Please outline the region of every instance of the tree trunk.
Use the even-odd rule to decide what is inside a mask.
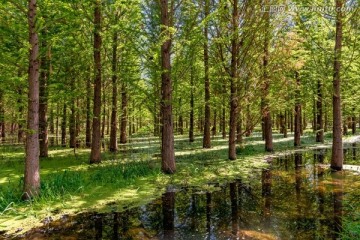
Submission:
[[[0,89],[0,137],[2,141],[5,141],[5,115],[4,106],[3,91],[4,90]]]
[[[24,139],[24,130],[23,128],[25,124],[23,118],[23,114],[24,108],[22,98],[22,93],[23,95],[22,89],[23,88],[19,87],[17,92],[18,94],[18,100],[17,100],[19,108],[18,109],[18,143],[23,143]]]
[[[341,68],[341,61],[342,39],[342,12],[337,10],[336,19],[336,34],[334,52],[334,61],[333,84],[333,138],[332,149],[331,168],[334,170],[341,170],[343,166],[343,152],[342,135],[341,126],[342,122],[341,111],[341,80],[340,76]],[[336,0],[336,9],[342,9],[343,5],[343,0]]]
[[[67,108],[66,103],[64,103],[63,108],[62,120],[61,125],[61,143],[62,147],[66,147],[66,127],[67,123],[66,125],[67,119]]]
[[[274,151],[273,150],[272,125],[272,124],[270,108],[268,101],[268,97],[270,84],[270,80],[268,72],[269,72],[268,66],[269,58],[269,42],[270,34],[269,30],[270,26],[270,17],[269,12],[265,12],[264,15],[265,25],[266,23],[265,29],[266,27],[265,34],[264,46],[263,67],[263,91],[262,108],[262,112],[263,120],[262,118],[263,125],[264,131],[263,129],[265,144],[265,151],[270,152]],[[266,0],[265,3],[268,3],[268,0]]]
[[[194,142],[194,86],[193,71],[194,71],[193,67],[191,67],[190,84],[191,89],[190,96],[190,111],[189,136],[189,142]]]
[[[317,112],[317,116],[316,123],[317,121],[316,128],[316,142],[324,142],[324,138],[323,123],[323,116],[322,101],[323,103],[322,96],[322,84],[320,80],[318,80],[317,83],[317,99],[316,104]]]
[[[38,57],[39,53],[39,46],[38,35],[36,31],[36,0],[28,0],[28,15],[29,37],[30,50],[29,57],[28,84],[29,82],[28,101],[27,136],[26,137],[26,153],[24,177],[24,186],[22,199],[27,200],[39,194],[40,188],[39,156],[39,84],[39,70],[40,66]]]
[[[120,143],[123,144],[127,143],[127,136],[126,129],[127,125],[128,111],[127,112],[128,106],[128,102],[126,85],[127,84],[123,83],[121,85],[121,96],[122,98],[121,103],[121,107],[122,111],[121,118],[120,137]]]
[[[105,83],[103,81],[102,86],[102,93],[103,91],[102,98],[102,112],[101,129],[101,139],[104,139],[105,135],[106,116],[106,107],[107,105],[105,95],[106,91],[105,87]]]
[[[204,16],[205,20],[204,31],[204,62],[205,78],[204,76],[205,94],[205,110],[204,129],[203,144],[203,148],[211,148],[211,144],[210,125],[211,125],[210,120],[211,122],[210,115],[210,89],[209,68],[209,64],[208,43],[208,26],[206,18],[210,13],[210,11],[209,0],[204,0],[205,4],[204,9]]]
[[[238,0],[233,0],[233,9],[231,22],[232,26],[232,33],[233,35],[231,41],[231,61],[230,84],[230,109],[229,132],[229,144],[228,157],[231,161],[236,159],[236,138],[237,116],[238,107],[237,84],[237,70],[238,40],[237,36],[238,30]]]
[[[69,145],[70,148],[75,148],[76,146],[76,128],[75,105],[75,99],[72,99],[70,104],[70,108],[69,125],[69,132],[70,136]],[[75,91],[74,86],[72,86],[72,91]],[[71,85],[73,85],[73,82],[75,81],[72,81]]]
[[[284,116],[281,112],[280,117],[280,124],[281,132],[283,135],[285,139],[287,136],[287,130],[286,126],[285,115]]]
[[[354,112],[355,110],[353,107],[353,115],[351,119],[351,123],[352,133],[353,135],[356,134],[356,117]]]
[[[301,82],[300,81],[300,77],[298,72],[295,73],[296,83],[295,104],[294,124],[294,145],[295,147],[299,147],[301,144],[300,138],[301,134],[301,112],[300,93],[300,86]]]
[[[180,108],[179,110],[178,125],[178,133],[181,135],[183,135],[184,132],[183,131],[184,126],[182,113],[181,108],[182,104],[182,100],[183,99],[179,98],[179,104]]]
[[[236,140],[237,144],[241,144],[240,145],[243,143],[242,132],[242,116],[240,110],[240,108],[238,114],[237,126],[236,133],[237,131]]]
[[[90,164],[95,163],[101,163],[101,147],[100,143],[101,139],[100,127],[101,107],[101,88],[102,84],[101,79],[101,35],[100,36],[101,28],[101,0],[96,0],[94,8],[94,60],[95,70],[94,91],[94,95],[93,102],[94,100],[93,112],[92,135],[92,139],[90,159]]]
[[[118,35],[116,31],[115,31],[113,35],[112,58],[112,104],[111,119],[110,144],[109,148],[110,152],[116,152],[117,150],[117,47]]]
[[[217,126],[216,128],[217,122],[217,112],[218,111],[214,110],[213,122],[213,126],[211,130],[212,132],[212,137],[214,138],[216,136],[217,132]]]
[[[85,125],[86,130],[85,137],[85,141],[86,147],[91,147],[91,105],[90,101],[91,97],[91,82],[90,77],[88,77],[86,83],[87,90],[86,103],[86,127]]]
[[[39,133],[40,153],[40,157],[48,157],[48,126],[47,117],[48,101],[48,97],[47,86],[50,73],[50,51],[47,45],[47,31],[45,27],[43,31],[42,38],[43,38],[41,42],[42,48],[47,51],[42,54],[41,60],[41,66],[39,82]]]
[[[171,46],[172,42],[171,38],[171,34],[168,28],[171,27],[170,21],[173,16],[173,9],[171,9],[169,13],[168,6],[168,0],[161,0],[161,22],[162,34],[167,37],[163,43],[161,47],[161,63],[162,71],[161,76],[162,80],[161,89],[162,96],[161,101],[161,114],[162,132],[161,130],[162,138],[162,146],[161,150],[162,162],[162,172],[171,174],[176,171],[175,161],[174,146],[173,125],[172,118],[172,83],[170,74],[171,68]]]

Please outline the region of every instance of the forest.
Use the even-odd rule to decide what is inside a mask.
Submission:
[[[360,0],[55,0],[0,0],[0,239],[360,239],[360,134]]]

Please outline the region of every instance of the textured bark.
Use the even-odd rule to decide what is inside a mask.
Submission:
[[[210,108],[210,88],[209,67],[209,63],[208,42],[208,25],[206,20],[204,27],[204,47],[203,45],[204,51],[204,76],[205,98],[205,110],[204,127],[203,144],[203,148],[211,148],[211,142],[210,127],[211,123],[210,114],[211,109]],[[204,17],[207,18],[207,17],[210,13],[210,11],[209,0],[204,0],[205,4],[204,9]]]
[[[62,147],[66,147],[66,127],[67,123],[66,125],[67,119],[67,107],[66,103],[64,103],[63,108],[62,120],[61,125],[61,143]]]
[[[294,145],[295,147],[299,147],[301,144],[300,140],[301,132],[301,112],[300,93],[300,83],[301,85],[299,74],[297,71],[295,74],[296,80],[296,84],[295,103],[294,122]]]
[[[231,40],[231,55],[230,90],[230,108],[229,131],[229,144],[228,157],[231,161],[236,159],[236,134],[238,109],[237,82],[237,70],[238,40],[237,34],[238,30],[238,0],[233,0],[233,7],[231,23],[233,36]]]
[[[22,199],[29,199],[39,194],[40,188],[39,156],[39,105],[39,71],[40,65],[38,55],[39,57],[39,46],[38,35],[36,31],[36,0],[28,0],[28,15],[29,37],[30,50],[29,57],[28,84],[29,82],[28,101],[27,133],[26,138],[26,153],[24,177],[24,185]]]
[[[190,95],[190,110],[189,135],[189,142],[194,142],[194,82],[193,71],[194,71],[193,67],[191,68],[190,83],[191,90]]]
[[[265,151],[270,152],[274,151],[273,150],[272,125],[271,115],[270,108],[267,98],[269,93],[270,82],[268,65],[269,59],[269,42],[270,34],[269,30],[270,24],[270,17],[269,12],[265,12],[264,14],[264,18],[266,26],[264,43],[263,69],[263,87],[262,110],[263,133],[264,136],[265,144]],[[268,1],[266,0],[264,4],[268,4]]]
[[[341,111],[341,78],[340,74],[341,68],[341,61],[342,39],[342,15],[343,15],[341,11],[337,11],[336,18],[336,32],[334,52],[334,61],[333,84],[333,140],[332,147],[331,168],[334,170],[341,170],[343,166],[343,152],[342,135],[341,126],[342,122]],[[343,0],[335,0],[336,8],[340,10],[343,6]]]
[[[127,123],[128,112],[127,114],[128,105],[127,92],[125,83],[122,83],[121,88],[121,92],[122,100],[121,105],[122,113],[121,118],[120,137],[120,142],[121,144],[125,144],[127,141],[127,135],[126,131]]]
[[[322,104],[323,100],[322,93],[322,84],[320,80],[318,80],[317,85],[317,97],[316,106],[317,110],[316,129],[316,142],[324,142],[324,138],[323,121],[323,108]]]
[[[94,102],[93,111],[92,134],[92,138],[90,160],[90,164],[97,163],[101,163],[101,144],[100,146],[101,138],[100,128],[101,106],[101,88],[102,84],[101,77],[101,41],[102,41],[100,33],[101,29],[101,0],[96,0],[94,8],[94,49],[93,47],[94,55],[95,74],[94,85],[94,96],[93,100]]]
[[[42,38],[41,45],[43,49],[46,49],[46,53],[42,55],[41,60],[41,66],[39,84],[40,84],[39,88],[39,133],[40,153],[40,157],[48,157],[48,124],[47,120],[48,100],[48,94],[47,87],[48,81],[50,74],[50,50],[47,44],[47,32],[46,27],[42,33]]]
[[[118,148],[117,145],[117,46],[118,36],[117,32],[114,32],[113,36],[112,57],[112,105],[111,116],[111,120],[110,127],[111,125],[110,138],[110,144],[109,148],[110,152],[116,152]]]
[[[171,174],[176,171],[175,161],[174,146],[173,125],[172,118],[172,82],[170,74],[171,68],[171,34],[168,28],[171,27],[170,20],[172,17],[172,8],[169,13],[168,4],[168,0],[161,0],[161,17],[162,33],[168,38],[163,43],[161,47],[161,64],[162,70],[161,77],[162,81],[161,88],[161,92],[162,96],[161,101],[161,106],[162,142],[161,154],[162,158],[162,172]]]
[[[91,145],[91,106],[90,102],[91,96],[91,82],[90,77],[89,77],[86,82],[87,91],[86,102],[86,127],[85,125],[86,130],[85,137],[85,141],[86,147],[90,147]]]

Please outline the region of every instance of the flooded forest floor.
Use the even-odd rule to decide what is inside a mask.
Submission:
[[[10,142],[0,144],[0,238],[15,237],[19,239],[62,239],[66,237],[78,239],[283,239],[318,239],[358,237],[360,232],[359,228],[360,216],[359,212],[360,178],[357,171],[343,171],[339,174],[333,174],[329,170],[331,134],[326,134],[325,144],[315,143],[314,133],[306,133],[302,138],[302,146],[294,154],[293,137],[290,133],[286,139],[279,134],[274,134],[274,153],[264,153],[264,144],[259,133],[244,139],[244,144],[237,151],[238,158],[235,162],[227,160],[227,140],[217,136],[212,138],[212,149],[202,149],[202,137],[197,137],[194,143],[189,143],[186,136],[175,136],[175,146],[177,170],[175,175],[163,175],[160,170],[160,143],[158,138],[143,136],[132,137],[129,143],[120,147],[117,154],[108,153],[106,139],[103,145],[102,164],[93,166],[88,164],[89,150],[84,148],[74,149],[63,148],[55,145],[50,147],[49,158],[41,159],[41,196],[31,202],[20,202],[24,161],[24,147]],[[344,138],[346,164],[357,170],[356,166],[360,166],[360,153],[357,144],[360,136],[348,136]]]

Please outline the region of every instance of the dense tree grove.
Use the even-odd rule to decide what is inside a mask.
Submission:
[[[101,163],[101,151],[117,152],[121,144],[126,144],[133,134],[152,134],[161,138],[162,170],[166,173],[175,173],[174,134],[188,135],[191,143],[197,134],[202,134],[203,148],[211,148],[211,135],[222,134],[223,138],[228,138],[228,159],[235,160],[243,141],[242,136],[249,136],[256,130],[262,131],[265,151],[276,151],[272,143],[272,133],[278,131],[287,137],[288,133],[294,132],[294,146],[300,146],[302,133],[308,128],[315,132],[314,141],[323,142],[324,132],[333,131],[333,151],[331,168],[341,170],[343,161],[342,136],[350,130],[355,134],[360,120],[360,52],[359,1],[347,0],[326,1],[232,0],[97,0],[15,1],[0,1],[0,123],[1,139],[14,138],[21,144],[26,134],[26,157],[24,191],[27,198],[37,194],[40,182],[38,157],[46,158],[48,146],[58,144],[73,148],[91,148],[90,163]],[[305,9],[306,5],[315,5],[316,9]]]

